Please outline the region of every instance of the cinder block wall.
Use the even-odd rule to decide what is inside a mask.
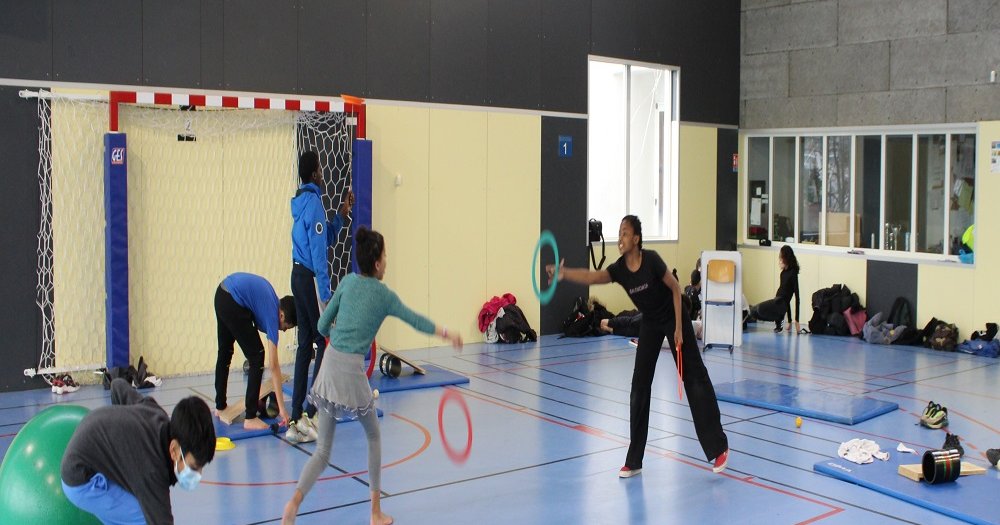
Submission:
[[[990,83],[990,70],[1000,71],[1000,2],[993,0],[742,0],[741,129],[971,122],[1000,119],[1000,82]]]

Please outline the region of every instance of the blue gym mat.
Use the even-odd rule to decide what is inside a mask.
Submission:
[[[373,389],[378,389],[382,393],[469,383],[469,378],[449,371],[433,365],[421,365],[428,372],[424,375],[416,374],[411,368],[405,367],[401,376],[397,378],[391,378],[382,374],[376,369],[369,380]],[[286,383],[281,387],[286,396],[292,396],[292,383]],[[310,377],[310,385],[313,378]]]
[[[250,430],[244,429],[241,420],[232,425],[228,425],[224,423],[216,417],[213,417],[214,426],[217,437],[227,437],[234,441],[261,436],[271,435],[272,431],[268,429],[260,430]],[[342,416],[337,418],[338,423],[342,423],[355,421],[357,417],[349,416],[346,417]],[[264,419],[264,421],[270,424],[278,422],[277,418],[271,419]],[[382,418],[383,414],[381,409],[377,409],[377,416]],[[287,429],[283,426],[278,430],[282,435]]]
[[[722,383],[714,386],[719,400],[774,410],[816,419],[852,425],[898,409],[898,404],[865,397],[800,389],[792,386],[756,380],[743,380],[733,383]]]
[[[377,370],[373,373],[370,382],[373,389],[378,389],[380,393],[435,387],[448,385],[465,384],[470,382],[469,378],[438,367],[433,365],[421,365],[428,372],[424,375],[413,373],[412,369],[405,367],[402,375],[396,379],[383,375]]]
[[[995,494],[1000,484],[1000,472],[990,467],[984,475],[961,476],[956,482],[931,485],[925,482],[915,482],[897,473],[899,464],[920,464],[922,456],[897,453],[892,451],[889,460],[884,462],[877,460],[870,464],[860,465],[838,458],[820,461],[813,466],[814,470],[841,480],[853,483],[960,520],[976,524],[993,524],[1000,523],[995,501],[990,494]]]

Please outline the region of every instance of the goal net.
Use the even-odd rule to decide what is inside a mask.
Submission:
[[[308,149],[319,152],[326,182],[324,204],[329,216],[336,212],[351,185],[351,155],[355,126],[346,113],[260,109],[214,108],[149,104],[120,104],[119,129],[126,134],[128,146],[128,264],[130,357],[134,363],[141,354],[154,372],[163,376],[213,371],[217,353],[217,329],[212,298],[216,287],[228,274],[239,271],[255,273],[269,279],[279,296],[290,294],[291,248],[290,200],[298,187],[297,161],[299,153]],[[43,341],[38,367],[40,373],[103,367],[106,360],[103,138],[109,127],[109,101],[54,95],[39,97],[39,180],[42,208],[38,240],[38,304],[43,318]],[[350,267],[350,238],[343,232],[328,256],[334,286]],[[281,335],[280,349],[296,341],[294,330]],[[292,361],[295,354],[280,352],[282,363]],[[237,350],[233,363],[243,362]]]

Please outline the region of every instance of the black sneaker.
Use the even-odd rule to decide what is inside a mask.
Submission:
[[[960,457],[964,456],[964,449],[960,442],[960,438],[957,434],[947,433],[942,449],[949,450],[953,449],[958,451]]]
[[[782,320],[781,322],[780,320],[775,322],[775,327],[773,331],[776,333],[781,333],[782,331]]]
[[[986,453],[987,459],[992,465],[996,466],[1000,460],[1000,449],[988,449]]]

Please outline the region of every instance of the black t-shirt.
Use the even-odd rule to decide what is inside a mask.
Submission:
[[[674,321],[673,297],[671,291],[662,280],[667,271],[667,266],[657,252],[649,250],[641,250],[641,264],[636,272],[630,271],[623,256],[606,268],[612,280],[622,286],[645,319],[659,323],[670,323]]]

